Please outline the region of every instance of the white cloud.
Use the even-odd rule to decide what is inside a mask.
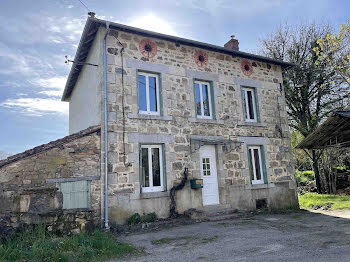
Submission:
[[[66,81],[66,77],[50,77],[52,78],[42,79],[35,79],[31,81],[33,85],[35,85],[43,88],[45,89],[41,91],[38,93],[46,95],[50,97],[61,97],[62,94],[65,86]]]
[[[44,79],[43,78],[39,78],[32,80],[32,83],[36,85],[40,86],[44,88],[49,88],[58,89],[62,91],[63,91],[66,81],[66,77],[56,77],[58,76]]]
[[[74,7],[73,5],[68,5],[69,10],[70,9]]]
[[[54,90],[50,91],[41,91],[38,93],[46,95],[50,97],[61,97],[62,95],[62,91],[57,91]]]
[[[36,116],[40,116],[48,114],[52,114],[56,113],[67,115],[68,113],[68,103],[62,102],[59,100],[54,99],[38,98],[18,98],[14,99],[8,99],[1,103],[0,105],[9,109],[15,111],[22,113],[26,115]]]
[[[159,17],[152,14],[150,14],[143,16],[139,16],[131,19],[130,22],[127,23],[128,25],[148,30],[152,31],[166,34],[171,35],[178,35],[177,33],[171,24]]]
[[[195,0],[187,1],[183,0],[182,4],[189,6],[195,9],[200,10],[213,16],[219,16],[221,17],[228,14],[232,16],[236,16],[240,17],[245,16],[245,17],[249,16],[253,16],[259,13],[261,13],[269,9],[277,7],[281,5],[284,0],[250,0],[249,3],[246,1],[219,0],[214,1],[212,0]]]
[[[9,34],[13,34],[11,39],[22,46],[14,44],[13,45],[3,39],[0,43],[0,75],[5,78],[0,84],[0,86],[16,90],[13,95],[5,100],[0,99],[0,107],[25,115],[40,116],[51,114],[68,114],[68,104],[60,101],[66,81],[66,75],[69,68],[64,63],[64,55],[73,55],[75,49],[73,45],[78,43],[85,23],[86,18],[82,17],[75,18],[56,16],[49,16],[39,12],[39,13],[28,15],[28,23],[15,23],[16,27],[9,31],[4,31]],[[45,48],[48,43],[55,47],[56,52],[50,53],[50,49]],[[12,32],[21,32],[20,37]],[[6,80],[7,76],[11,80]]]
[[[50,78],[37,78],[29,80],[32,85],[37,87],[42,90],[37,92],[38,96],[41,95],[47,96],[43,98],[41,97],[28,97],[28,95],[23,93],[17,93],[15,98],[10,98],[1,103],[0,106],[18,112],[22,114],[34,116],[39,116],[56,113],[67,115],[68,113],[68,104],[60,101],[60,98],[63,92],[66,80],[66,77],[55,76]]]
[[[48,17],[42,21],[41,20],[41,24],[45,24],[46,29],[51,39],[60,39],[60,43],[64,43],[65,44],[69,43],[74,44],[79,40],[83,30],[85,24],[86,18],[84,17],[79,18],[63,17]]]

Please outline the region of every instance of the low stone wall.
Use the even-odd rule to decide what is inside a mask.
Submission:
[[[95,226],[99,225],[100,217],[100,149],[100,138],[99,127],[92,127],[66,137],[32,149],[0,161],[0,232],[7,232],[33,225],[42,224],[47,225],[49,230],[65,232],[78,232],[90,229]],[[89,191],[89,207],[81,209],[63,209],[63,194],[59,189],[61,182],[88,181]]]

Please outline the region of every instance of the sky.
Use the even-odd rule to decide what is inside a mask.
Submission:
[[[73,60],[86,19],[88,10],[77,0],[0,0],[0,121],[1,125],[0,138],[0,156],[5,153],[14,154],[68,135],[68,103],[60,101],[65,84],[71,65],[65,64],[65,55]],[[259,39],[273,32],[277,26],[286,22],[292,26],[302,22],[330,23],[336,31],[340,25],[349,19],[350,1],[344,0],[222,0],[164,0],[153,1],[80,0],[99,18],[133,26],[222,46],[230,39],[230,35],[234,35],[240,41],[240,51],[257,52],[259,45]]]

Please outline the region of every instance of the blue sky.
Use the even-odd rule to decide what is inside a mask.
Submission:
[[[87,10],[76,0],[2,0],[0,4],[0,15],[2,23],[0,25],[0,121],[1,125],[0,150],[13,154],[64,136],[68,134],[68,103],[59,102],[70,67],[64,63],[66,54],[73,59],[87,15]],[[336,29],[349,18],[350,1],[332,0],[249,0],[244,1],[228,0],[211,1],[207,0],[118,1],[96,0],[84,0],[85,4],[101,18],[122,23],[218,45],[222,45],[229,40],[229,36],[233,34],[239,39],[241,51],[253,52],[259,48],[258,39],[271,32],[280,24],[286,22],[293,25],[303,21],[328,22]]]

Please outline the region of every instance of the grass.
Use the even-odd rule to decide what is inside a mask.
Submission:
[[[60,236],[47,232],[43,226],[40,226],[33,230],[13,235],[7,239],[0,243],[0,261],[36,261],[41,262],[46,261],[54,262],[58,261],[63,262],[78,262],[82,261],[86,262],[95,261],[103,261],[107,259],[126,256],[126,255],[139,252],[138,250],[130,244],[118,242],[106,233],[102,231],[96,231],[91,234],[84,233],[71,236]]]
[[[316,206],[324,206],[331,205],[331,209],[350,209],[350,196],[335,195],[331,195],[312,193],[307,193],[299,196],[299,204],[301,209],[310,209]]]
[[[157,216],[155,212],[150,213],[141,215],[138,213],[136,213],[129,217],[126,222],[127,222],[128,225],[134,225],[138,224],[147,223],[153,222],[157,220]]]
[[[163,238],[155,240],[154,239],[151,243],[155,245],[159,245],[168,244],[175,241],[182,240],[189,240],[193,238],[193,236],[182,236],[184,237],[170,238]]]
[[[302,183],[306,183],[314,180],[315,179],[314,172],[312,171],[297,171],[296,173],[296,177],[298,184]]]
[[[163,238],[155,240],[152,241],[152,244],[155,245],[159,245],[172,244],[174,243],[178,245],[179,246],[186,246],[188,245],[190,241],[192,241],[196,243],[200,243],[204,244],[216,241],[218,237],[217,235],[211,237],[193,236],[184,236],[173,238]]]
[[[216,241],[218,237],[216,234],[215,236],[206,238],[202,238],[202,243],[208,243]]]

